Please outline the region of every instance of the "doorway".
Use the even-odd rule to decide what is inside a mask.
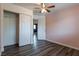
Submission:
[[[38,39],[38,20],[34,19],[33,22],[33,31],[34,41],[37,41]]]
[[[14,45],[17,46],[19,45],[19,14],[13,13],[14,12],[4,11],[4,15],[3,24],[3,32],[4,38],[3,39],[4,47]],[[6,48],[4,48],[4,49],[5,49]]]

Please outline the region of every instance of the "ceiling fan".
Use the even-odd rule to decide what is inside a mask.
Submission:
[[[56,6],[50,3],[46,4],[47,3],[42,3],[41,2],[40,7],[36,7],[35,9],[40,9],[41,14],[42,13],[45,13],[52,12],[48,9],[53,8]]]

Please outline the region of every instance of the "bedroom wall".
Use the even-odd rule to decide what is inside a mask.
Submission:
[[[62,9],[53,13],[47,15],[46,18],[46,39],[49,41],[59,44],[64,45],[69,47],[74,48],[79,50],[79,5],[75,5],[77,6],[74,6]]]

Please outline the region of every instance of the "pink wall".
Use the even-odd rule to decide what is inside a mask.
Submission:
[[[47,35],[46,36],[48,41],[56,42],[64,44],[70,46],[77,48],[79,48],[79,5],[75,5],[77,6],[73,6],[69,8],[66,8],[51,14],[48,14],[46,17],[46,33]]]

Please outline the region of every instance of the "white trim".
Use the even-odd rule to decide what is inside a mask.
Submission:
[[[49,41],[51,40],[45,39],[48,41],[54,43],[61,45],[74,49],[79,50],[79,48],[77,47],[76,47],[66,44],[59,42],[53,41]]]

